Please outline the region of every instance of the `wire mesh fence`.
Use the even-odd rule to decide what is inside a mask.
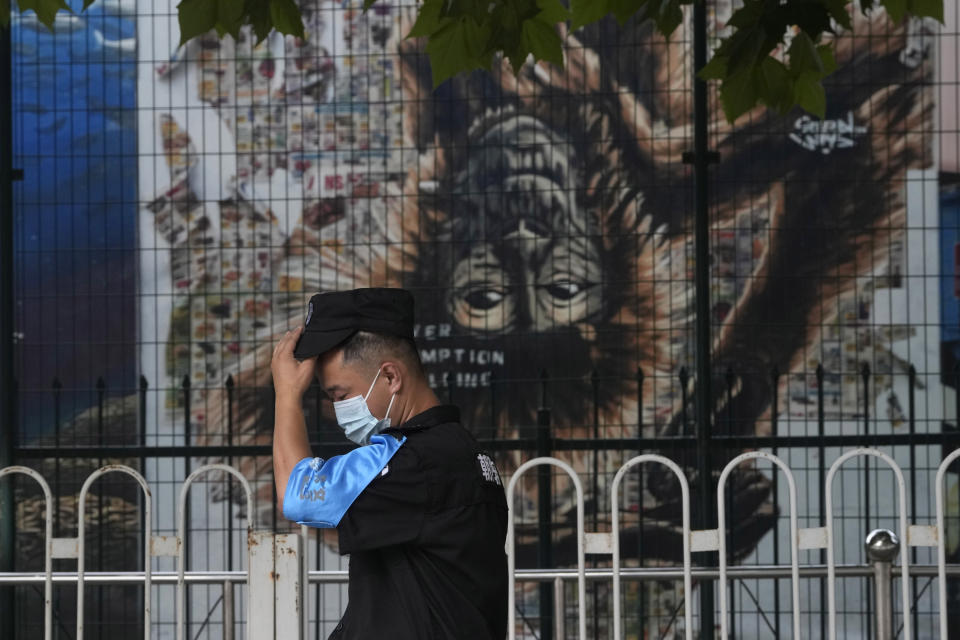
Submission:
[[[691,529],[691,494],[686,472],[669,458],[655,454],[640,454],[619,467],[611,485],[610,524],[599,530],[586,519],[584,481],[570,465],[554,457],[537,457],[522,464],[505,487],[510,506],[523,501],[523,476],[533,468],[554,468],[574,486],[575,516],[571,544],[555,544],[549,538],[552,522],[536,522],[549,547],[574,555],[575,569],[516,569],[524,539],[535,534],[516,524],[524,520],[523,510],[514,510],[507,533],[506,551],[511,578],[509,637],[604,637],[651,633],[692,638],[695,623],[693,589],[718,579],[720,637],[738,636],[745,622],[764,620],[763,634],[779,634],[781,622],[795,635],[855,635],[893,637],[896,624],[906,637],[949,636],[950,576],[960,575],[960,563],[947,564],[946,474],[960,454],[957,449],[937,464],[934,517],[923,523],[908,518],[907,484],[903,469],[889,456],[876,448],[855,448],[832,460],[823,487],[826,526],[803,527],[799,521],[797,476],[777,455],[760,451],[741,454],[724,466],[716,489],[717,529]],[[175,535],[155,535],[150,527],[139,529],[142,570],[85,572],[88,536],[83,517],[77,521],[77,536],[54,536],[52,509],[44,509],[44,532],[23,532],[39,540],[42,569],[0,574],[0,583],[43,589],[33,635],[53,638],[51,630],[75,625],[78,638],[89,628],[103,630],[84,603],[87,588],[116,584],[118,595],[140,594],[145,600],[137,625],[147,638],[170,621],[153,621],[163,598],[154,600],[154,585],[173,585],[176,611],[172,626],[178,638],[200,636],[209,627],[223,637],[234,637],[237,631],[237,584],[247,584],[238,620],[246,622],[246,637],[296,637],[326,634],[319,610],[331,607],[331,588],[348,580],[345,570],[310,570],[311,561],[307,526],[291,536],[261,529],[255,519],[245,518],[240,570],[191,569],[188,494],[194,481],[213,472],[228,472],[241,486],[248,515],[253,512],[251,486],[235,468],[217,463],[199,466],[178,488]],[[790,560],[783,562],[776,558],[760,566],[730,566],[726,490],[737,469],[756,460],[772,463],[787,481],[789,505],[785,541]],[[621,490],[632,469],[642,465],[666,468],[679,483],[681,540],[678,560],[659,567],[624,569],[621,542],[631,536],[621,528]],[[862,561],[838,563],[838,552],[850,548],[849,527],[837,527],[836,501],[831,499],[844,466],[851,460],[872,458],[895,478],[896,514],[886,518],[896,529],[872,530],[863,543],[871,569]],[[629,586],[654,581],[683,584],[680,600],[666,622],[624,613],[624,605],[645,604]],[[86,477],[76,500],[84,506],[96,481],[105,476],[127,475],[140,484],[144,522],[152,522],[153,498],[144,477],[128,466],[113,464],[99,468]],[[873,592],[864,594],[875,611],[863,629],[860,610],[853,616],[837,603],[851,578],[873,585]],[[76,586],[76,621],[67,620],[58,604],[63,588],[54,590],[53,558],[77,563],[77,569],[56,574],[56,582]],[[51,505],[54,497],[44,476],[25,466],[0,469],[0,477],[30,476],[28,484],[42,490],[42,504]],[[693,571],[691,553],[719,550],[719,568]],[[217,596],[200,622],[191,623],[190,611],[212,591]],[[758,609],[746,617],[734,607],[737,592],[747,592]],[[906,553],[912,548],[935,553],[937,561],[918,563]],[[755,595],[748,582],[774,589],[772,608],[767,608],[769,597]],[[154,571],[155,560],[175,559],[176,571]],[[549,474],[535,478],[541,492],[552,483]],[[784,582],[789,602],[782,608],[777,592]],[[820,586],[819,603],[801,585]],[[587,570],[586,555],[603,558],[603,562]],[[827,557],[826,567],[812,555],[813,549]],[[317,600],[300,598],[300,594],[310,595],[312,584]],[[895,574],[891,565],[901,551]],[[872,634],[868,624],[875,619],[876,630]],[[817,609],[826,597],[826,611]],[[926,582],[917,592],[918,578]]]
[[[96,385],[98,400],[87,421],[79,416],[73,429],[54,428],[50,436],[16,448],[16,457],[48,478],[59,506],[54,512],[54,536],[67,535],[76,525],[78,483],[104,463],[122,463],[142,470],[155,484],[154,527],[158,535],[176,535],[175,493],[181,478],[200,465],[218,461],[236,466],[253,479],[253,516],[264,528],[279,531],[295,528],[277,512],[269,444],[197,443],[201,436],[183,427],[172,445],[145,445],[116,433],[126,428],[135,434],[150,385],[143,378],[138,389],[128,394]],[[911,523],[934,517],[933,479],[939,459],[960,444],[960,436],[947,423],[932,432],[910,420],[903,431],[870,429],[869,418],[848,429],[827,420],[825,412],[817,415],[815,432],[743,435],[718,429],[707,439],[717,469],[709,486],[714,487],[723,464],[745,450],[760,449],[777,453],[791,465],[801,488],[797,516],[801,527],[824,527],[827,516],[822,488],[830,461],[852,446],[876,445],[903,465],[907,479]],[[610,529],[610,488],[615,470],[639,452],[659,452],[677,461],[689,476],[693,491],[702,491],[695,465],[701,443],[691,435],[645,438],[639,425],[617,425],[635,437],[558,438],[549,405],[550,373],[531,383],[544,401],[537,424],[518,429],[518,439],[482,439],[508,478],[519,463],[535,456],[559,456],[573,464],[584,477],[587,530],[602,531]],[[747,466],[735,470],[727,485],[728,561],[739,566],[782,564],[789,560],[790,540],[786,488],[768,468]],[[660,468],[629,471],[621,489],[620,549],[625,567],[673,566],[681,561],[680,495],[675,481]],[[519,569],[575,566],[575,495],[563,474],[541,473],[520,483],[514,508]],[[187,568],[199,571],[236,570],[242,563],[246,532],[240,521],[249,515],[237,483],[202,479],[190,499]],[[126,479],[100,479],[87,505],[89,569],[100,571],[143,570],[136,564],[144,530],[138,488]],[[859,462],[838,473],[834,494],[838,564],[863,564],[862,540],[872,528],[897,524],[892,478],[887,470]],[[790,590],[781,580],[735,579],[729,598],[732,634],[778,634],[789,628]],[[676,582],[625,584],[625,633],[676,633],[680,604],[688,601]],[[142,612],[136,593],[99,585],[91,590],[88,634],[138,628]],[[28,483],[17,483],[19,570],[38,570],[42,554],[42,496]],[[312,447],[328,456],[349,449],[339,436],[328,398],[314,385],[304,401]],[[845,578],[837,596],[841,622],[850,633],[870,635],[869,578]],[[546,583],[538,589],[527,586],[518,597],[518,608],[530,631],[547,638],[555,625],[554,584]],[[311,585],[310,608],[316,634],[329,633],[347,603],[343,585]],[[587,609],[591,638],[612,634],[611,585],[592,580],[588,585]],[[223,603],[219,585],[191,587],[190,628],[200,634],[215,611]],[[336,532],[318,530],[310,542],[311,568],[320,571],[346,568],[336,551]],[[823,632],[826,592],[823,581],[808,581],[803,595],[805,628],[810,635]],[[917,628],[934,629],[937,609],[930,577],[911,579],[916,600],[912,621]],[[27,626],[39,624],[37,590],[22,587],[21,618]],[[170,624],[170,588],[157,586],[156,625]],[[68,584],[56,598],[57,621],[75,616]],[[61,388],[56,380],[46,391],[54,414],[60,414]],[[912,562],[931,565],[936,560],[927,549],[910,548]],[[805,564],[826,564],[822,550],[801,552]],[[960,514],[947,503],[948,540]],[[609,558],[590,555],[587,567],[609,567]],[[566,629],[574,629],[576,609],[566,609]],[[574,584],[565,584],[566,603],[575,602]],[[228,401],[238,393],[230,379],[224,386]],[[155,570],[174,570],[170,563],[157,558]],[[490,391],[491,403],[501,402],[497,384]],[[497,432],[497,425],[471,428],[477,432]],[[915,385],[909,386],[908,405],[915,405]],[[698,558],[698,562],[715,567],[716,557]],[[126,411],[106,411],[105,405],[129,406]],[[58,560],[55,569],[69,570],[70,562]],[[250,392],[270,397],[271,386]],[[179,393],[189,396],[190,386],[185,379]],[[955,598],[956,581],[949,579],[950,595]],[[687,375],[681,373],[673,383],[681,386]],[[190,415],[189,403],[183,403],[182,416]],[[741,375],[738,384],[749,384],[750,376]],[[867,368],[862,383],[872,382]],[[517,393],[517,382],[505,393]]]
[[[274,417],[268,351],[282,331],[298,323],[312,292],[370,285],[406,286],[418,297],[417,341],[431,384],[444,401],[460,405],[464,423],[495,455],[505,477],[533,456],[554,455],[583,475],[588,529],[609,528],[609,486],[618,466],[641,451],[668,454],[688,473],[695,491],[742,450],[765,449],[782,457],[798,475],[800,526],[822,526],[826,464],[851,446],[879,446],[907,470],[912,522],[932,517],[935,464],[957,445],[960,307],[955,279],[958,236],[956,8],[948,1],[946,24],[894,23],[879,9],[836,34],[838,70],[827,82],[827,117],[756,109],[733,124],[724,121],[711,87],[703,110],[694,97],[695,27],[692,11],[669,41],[642,22],[601,22],[565,38],[565,69],[544,66],[470,74],[433,89],[422,43],[403,39],[416,3],[379,0],[368,13],[356,2],[300,1],[308,37],[222,40],[209,33],[180,49],[173,2],[97,1],[84,14],[60,17],[52,34],[16,7],[9,37],[12,79],[0,99],[12,106],[12,153],[13,216],[4,231],[14,241],[14,386],[2,393],[16,405],[12,460],[39,470],[54,488],[56,536],[75,529],[79,485],[91,471],[111,461],[137,468],[155,488],[154,532],[174,536],[175,486],[195,468],[210,461],[235,465],[252,484],[254,514],[247,514],[235,483],[201,479],[189,502],[191,569],[238,569],[245,549],[241,519],[250,516],[276,532],[290,526],[275,509],[270,444]],[[784,479],[762,466],[737,471],[729,487],[729,561],[743,565],[783,563],[788,555]],[[680,538],[677,488],[663,470],[637,469],[625,478],[622,550],[628,568],[676,563]],[[522,483],[517,505],[518,567],[571,566],[575,501],[565,478],[544,470]],[[145,525],[133,482],[101,478],[88,506],[90,570],[133,570]],[[865,533],[893,522],[892,479],[872,460],[843,467],[836,492],[839,563],[860,563]],[[731,634],[744,638],[787,634],[791,603],[787,582],[742,578],[729,589]],[[629,637],[670,637],[688,597],[673,581],[625,583],[625,631]],[[88,593],[88,636],[133,635],[142,617],[141,593],[103,585]],[[28,485],[17,481],[17,570],[36,568],[41,507]],[[852,638],[872,632],[868,579],[842,578],[837,599],[843,633]],[[314,387],[303,400],[311,444],[325,456],[347,451],[328,403]],[[546,640],[556,628],[555,584],[517,592],[526,631]],[[195,585],[187,609],[192,637],[219,637],[220,585]],[[314,637],[326,637],[347,602],[342,584],[314,584],[308,595]],[[612,634],[610,585],[588,581],[590,637]],[[803,629],[822,638],[826,593],[821,581],[804,583]],[[912,578],[914,627],[932,628],[936,608],[925,577]],[[314,570],[345,568],[330,532],[310,538]],[[703,37],[716,43],[736,2],[704,2]],[[18,634],[36,634],[38,591],[17,587]],[[155,586],[154,623],[162,638],[172,633],[173,589]],[[64,584],[57,593],[58,620],[73,620],[75,592]],[[950,532],[960,514],[952,473],[947,503]],[[696,527],[715,526],[709,504],[695,503]],[[695,626],[715,608],[696,593]],[[910,548],[911,561],[933,562],[926,549]],[[817,550],[803,552],[802,562],[826,562]],[[563,614],[566,630],[576,628],[573,608]],[[603,557],[587,556],[588,567],[604,567]],[[246,592],[234,594],[239,617]]]

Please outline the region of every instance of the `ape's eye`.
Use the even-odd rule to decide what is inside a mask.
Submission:
[[[573,298],[578,294],[587,288],[586,284],[565,280],[560,280],[545,286],[547,290],[553,297],[563,300],[569,300]]]
[[[500,304],[504,298],[504,294],[498,290],[490,289],[481,289],[472,291],[465,296],[464,300],[472,307],[483,310],[488,310],[493,308]]]

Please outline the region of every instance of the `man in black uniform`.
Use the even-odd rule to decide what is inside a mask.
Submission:
[[[337,528],[340,554],[350,554],[348,607],[330,639],[451,639],[502,640],[506,634],[508,576],[504,546],[508,515],[503,485],[494,463],[460,422],[458,408],[441,404],[427,383],[413,337],[413,297],[403,289],[375,288],[317,294],[311,298],[304,326],[288,332],[276,345],[271,362],[276,395],[276,419],[273,446],[276,488],[284,516],[303,525]],[[300,401],[315,374],[334,405],[337,421],[349,439],[363,446],[327,460],[312,456]]]

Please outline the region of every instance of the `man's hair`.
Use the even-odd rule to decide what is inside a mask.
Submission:
[[[422,362],[417,348],[413,340],[385,333],[361,330],[345,341],[341,346],[344,363],[361,363],[373,370],[377,368],[383,359],[391,357],[399,359],[405,363],[412,372],[419,375],[424,375]]]

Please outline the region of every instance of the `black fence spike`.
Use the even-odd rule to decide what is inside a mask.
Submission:
[[[689,435],[688,398],[688,385],[690,378],[689,373],[686,366],[682,366],[679,371],[678,376],[680,384],[681,400],[681,433],[684,435]]]
[[[497,397],[496,386],[497,380],[495,371],[491,371],[489,379],[489,384],[490,420],[490,425],[492,429],[492,435],[495,440],[499,436],[499,426],[497,418]]]
[[[546,368],[542,368],[540,372],[540,405],[541,409],[545,409],[547,405],[548,389],[548,372]]]
[[[593,368],[590,375],[593,410],[593,420],[595,432],[595,437],[597,436],[596,431],[599,420],[599,374],[596,368]]]
[[[643,387],[645,376],[643,369],[638,366],[636,371],[637,391],[637,432],[638,436],[642,436],[643,422],[644,401],[643,392]]]
[[[727,429],[728,435],[732,435],[734,431],[733,398],[733,394],[736,381],[736,377],[732,365],[728,365],[726,369],[724,378],[726,387],[726,403]]]

